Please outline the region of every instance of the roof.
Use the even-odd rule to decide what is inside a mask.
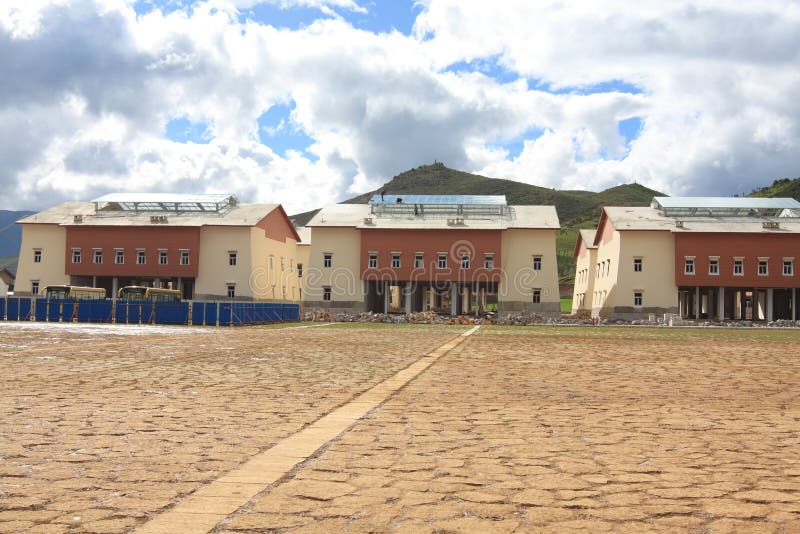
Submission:
[[[154,223],[151,218],[155,216],[166,218],[166,222],[158,221],[159,225],[171,226],[253,226],[278,207],[278,204],[240,204],[223,212],[161,212],[157,214],[150,212],[120,211],[95,211],[95,205],[91,202],[66,202],[16,221],[22,224],[55,224],[65,226],[149,226]]]
[[[578,231],[580,237],[586,245],[587,248],[597,248],[593,245],[596,233],[596,229],[582,229]]]
[[[369,203],[374,204],[393,204],[397,203],[439,205],[507,205],[506,197],[503,195],[404,195],[384,195],[376,194],[370,199]]]
[[[772,234],[789,233],[800,233],[800,218],[769,216],[736,216],[714,217],[702,216],[674,217],[666,216],[655,208],[647,207],[605,207],[602,213],[598,232],[605,219],[609,220],[616,230],[655,230],[668,231],[675,233],[766,233]],[[777,223],[778,227],[765,227],[765,223]]]
[[[300,242],[297,244],[304,245],[309,245],[311,242],[311,228],[305,226],[302,227],[296,227],[295,229],[297,233],[300,238]]]
[[[476,217],[460,219],[458,224],[452,224],[453,218],[417,216],[413,215],[384,217],[374,215],[371,210],[371,206],[366,204],[337,204],[323,207],[306,226],[311,227],[350,227],[366,229],[494,229],[530,228],[559,229],[560,225],[555,206],[510,206],[509,215],[480,218]],[[372,219],[369,223],[364,219]]]
[[[666,216],[681,216],[685,217],[702,216],[717,216],[721,217],[740,216],[778,216],[784,210],[800,209],[800,202],[792,198],[729,197],[654,197],[652,207],[662,210]]]

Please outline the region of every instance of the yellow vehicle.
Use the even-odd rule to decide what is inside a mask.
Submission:
[[[167,302],[181,302],[181,291],[175,290],[138,286],[127,286],[122,288],[118,292],[118,299],[129,301]]]
[[[42,292],[46,299],[81,300],[101,300],[106,298],[106,292],[104,288],[98,288],[77,286],[61,285],[50,285],[43,288]]]

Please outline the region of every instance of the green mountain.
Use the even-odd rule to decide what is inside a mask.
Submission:
[[[450,169],[440,163],[418,167],[400,174],[380,188],[343,202],[347,203],[366,203],[375,194],[383,190],[391,194],[448,194],[505,195],[509,205],[555,205],[562,227],[557,236],[557,248],[560,282],[572,284],[575,268],[572,254],[579,228],[595,228],[602,207],[606,205],[625,206],[648,206],[654,196],[663,196],[663,194],[638,184],[624,184],[598,193],[580,190],[567,190],[561,191],[508,180],[491,178]],[[291,216],[297,226],[305,225],[319,210],[315,210]]]
[[[800,201],[800,178],[788,179],[790,178],[783,178],[774,181],[772,185],[763,188],[757,189],[748,195],[754,197],[766,197],[770,198],[777,197],[790,197]]]

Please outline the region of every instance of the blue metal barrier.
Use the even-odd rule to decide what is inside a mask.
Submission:
[[[19,320],[24,321],[30,320],[32,311],[32,299],[28,298],[19,298]]]
[[[103,323],[112,321],[112,300],[81,300],[77,302],[77,321],[82,322]]]
[[[204,324],[208,326],[216,326],[217,324],[219,309],[218,303],[214,302],[207,302],[205,305],[205,311]]]
[[[154,305],[154,324],[187,324],[189,316],[189,306],[188,302],[156,302]]]
[[[35,298],[35,309],[34,316],[36,321],[46,321],[48,318],[48,303],[47,299],[43,298]]]
[[[227,302],[220,302],[219,305],[218,320],[220,326],[231,326],[231,319],[232,315],[231,310],[231,303]]]
[[[281,308],[281,321],[299,321],[300,317],[300,308],[299,304],[283,303],[280,304]]]
[[[6,302],[7,298],[5,297],[0,299],[0,320],[4,320],[5,318],[6,306]]]

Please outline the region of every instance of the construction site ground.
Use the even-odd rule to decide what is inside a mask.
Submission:
[[[606,532],[800,532],[800,331],[774,330],[483,326],[473,333],[467,326],[348,324],[229,328],[151,327],[0,322],[0,532],[128,532],[151,524],[213,486],[231,488],[232,495],[214,497],[234,508],[209,528],[215,532]],[[332,413],[356,414],[341,433],[321,439],[319,448],[300,457],[282,475],[239,504],[231,485],[219,485],[257,458],[303,434]],[[359,394],[386,383],[363,416],[349,407],[365,405]]]

